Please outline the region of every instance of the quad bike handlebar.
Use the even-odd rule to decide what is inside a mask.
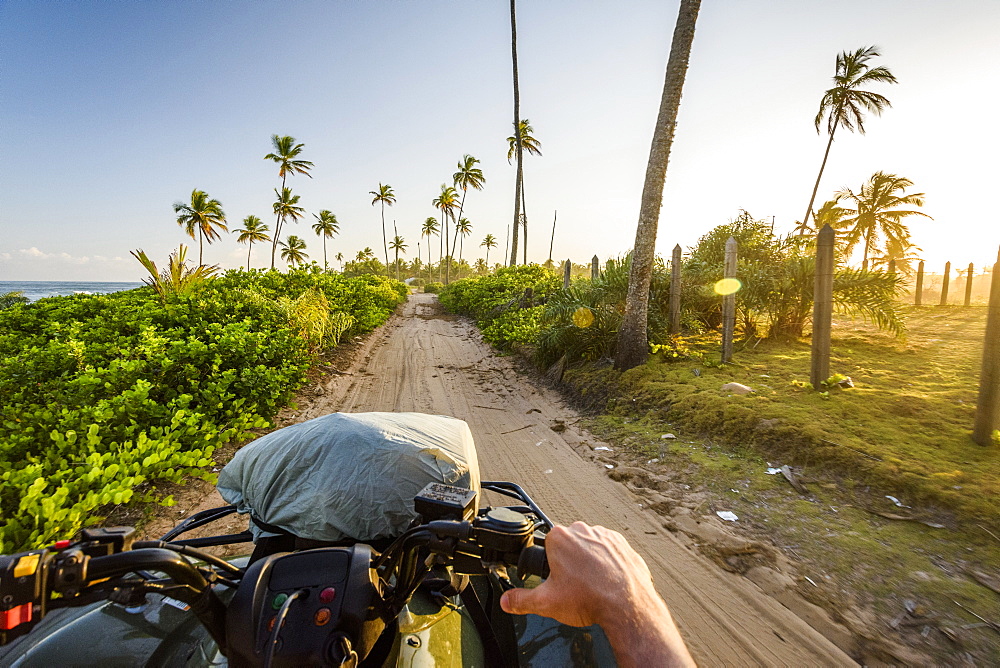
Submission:
[[[483,483],[483,488],[522,500],[525,505],[475,510],[476,492],[438,484],[428,485],[413,501],[420,519],[380,554],[364,543],[268,555],[243,569],[179,541],[133,541],[133,528],[83,529],[78,541],[61,541],[48,548],[0,557],[0,646],[30,631],[50,609],[85,605],[104,598],[125,605],[139,605],[148,593],[160,593],[187,603],[233,666],[355,665],[364,660],[388,625],[392,623],[432,571],[443,570],[451,575],[451,588],[445,588],[444,595],[458,595],[470,575],[492,574],[504,589],[512,586],[505,569],[515,566],[519,577],[548,576],[543,533],[553,526],[525,492],[512,483]],[[220,586],[236,589],[227,607],[217,593]],[[194,566],[185,556],[204,562]],[[163,538],[176,538],[176,531]]]

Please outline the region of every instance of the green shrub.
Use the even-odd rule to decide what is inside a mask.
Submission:
[[[439,294],[444,287],[444,284],[440,282],[429,282],[424,285],[423,288],[424,293]]]
[[[108,295],[54,297],[0,312],[0,552],[7,553],[69,536],[114,504],[155,500],[148,482],[212,476],[205,471],[217,446],[247,438],[251,430],[266,427],[304,379],[316,351],[335,342],[343,333],[368,331],[385,321],[407,293],[403,284],[376,276],[350,278],[304,269],[288,273],[235,271],[205,282],[196,293],[157,295],[150,287]]]

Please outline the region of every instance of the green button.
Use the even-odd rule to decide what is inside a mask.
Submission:
[[[274,598],[272,602],[272,608],[277,611],[284,603],[287,599],[288,595],[284,593],[278,593]]]

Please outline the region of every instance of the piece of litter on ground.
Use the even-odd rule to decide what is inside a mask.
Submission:
[[[552,469],[548,469],[544,471],[544,474],[549,474],[553,473],[553,471]]]
[[[661,435],[661,440],[665,439],[669,440],[676,439],[676,436],[672,433],[669,433]]]
[[[885,495],[885,497],[894,503],[897,507],[906,508],[911,508],[909,506],[902,504],[900,500],[893,496],[889,495]]]
[[[659,462],[659,459],[657,458],[653,458],[655,459],[651,459],[646,462],[647,464],[651,464]]]
[[[806,580],[815,587],[819,588],[818,587],[818,586],[812,579],[807,576],[804,576],[805,581]]]
[[[613,449],[607,446],[599,446],[594,448],[595,451],[608,451],[609,453]]]
[[[735,493],[739,493],[738,490],[731,488],[731,492]]]
[[[767,475],[774,475],[782,472],[780,467],[768,467],[766,471]]]
[[[605,468],[608,469],[613,469],[614,467],[613,465],[609,464],[605,464]]]
[[[730,511],[716,511],[717,516],[726,521],[738,521],[738,516],[734,513]]]

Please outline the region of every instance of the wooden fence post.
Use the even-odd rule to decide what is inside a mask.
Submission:
[[[1000,426],[1000,262],[996,262],[993,268],[981,371],[975,423],[973,433],[973,441],[982,446],[991,446],[993,431]]]
[[[951,261],[946,262],[942,285],[942,288],[940,301],[940,305],[946,305],[948,300],[948,294],[950,279]]]
[[[925,263],[922,259],[918,264],[918,268],[915,287],[914,302],[914,306],[920,306],[922,302],[922,295]]]
[[[594,255],[592,259],[591,266],[591,281],[597,280],[600,276],[600,265],[598,256]]]
[[[973,285],[974,271],[974,265],[970,262],[967,269],[966,280],[964,306],[969,307],[971,304],[971,298]]]
[[[733,343],[735,324],[735,307],[736,291],[727,286],[727,293],[723,297],[722,363],[727,363],[731,361],[733,353]],[[731,236],[727,241],[725,249],[724,274],[724,279],[735,279],[737,263],[737,241]]]
[[[810,381],[814,389],[819,390],[823,388],[822,383],[829,378],[829,363],[831,343],[831,332],[833,301],[832,297],[833,287],[835,233],[828,223],[819,232],[817,237],[814,297],[813,326],[811,348],[811,370]]]
[[[563,284],[564,289],[569,288],[571,280],[571,262],[568,258],[565,263],[564,275]]]
[[[680,333],[681,281],[681,259],[682,249],[678,243],[673,250],[671,264],[671,273],[669,315],[670,315],[669,332],[676,335]]]
[[[888,264],[888,273],[891,274],[895,274],[896,272],[896,263],[895,259],[891,259]]]

